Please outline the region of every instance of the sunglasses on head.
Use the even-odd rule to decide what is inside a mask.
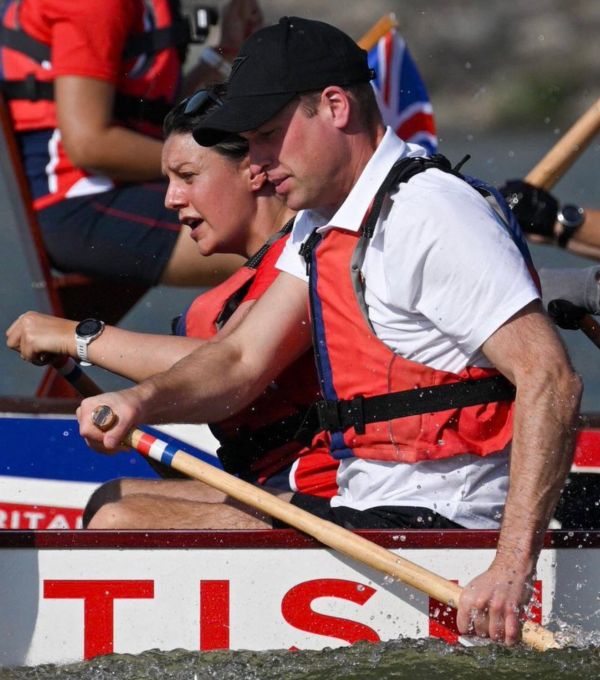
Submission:
[[[213,91],[209,89],[202,89],[193,94],[186,100],[184,102],[183,115],[195,115],[202,114],[207,109],[209,105],[215,104],[222,105],[223,103],[222,99]]]

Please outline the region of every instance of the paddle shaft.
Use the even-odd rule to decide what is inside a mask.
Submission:
[[[73,386],[80,396],[85,397],[97,396],[103,392],[99,386],[87,375],[83,372],[78,364],[69,355],[60,355],[53,358],[50,363],[54,369]]]
[[[594,345],[600,349],[600,325],[596,321],[593,316],[587,314],[582,317],[580,321],[580,328],[584,333],[594,344]]]
[[[335,524],[317,517],[306,511],[280,499],[258,487],[237,478],[169,445],[161,440],[134,427],[124,439],[124,443],[135,449],[143,455],[168,465],[190,477],[197,479],[241,502],[260,510],[313,537],[325,545],[339,552],[388,575],[448,605],[457,607],[461,592],[460,586],[381,547]],[[523,628],[523,640],[534,649],[545,650],[557,646],[552,633],[535,624],[527,622]],[[115,416],[107,406],[100,406],[95,410],[94,421],[102,430],[111,429]]]
[[[598,99],[563,136],[532,170],[528,174],[525,179],[528,183],[545,189],[549,191],[569,168],[590,142],[600,128],[600,99]]]

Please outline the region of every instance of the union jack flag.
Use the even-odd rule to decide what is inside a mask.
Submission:
[[[435,153],[437,148],[437,139],[432,107],[424,84],[404,40],[393,28],[368,52],[369,66],[376,72],[376,78],[372,81],[385,124],[391,126],[404,141],[420,144],[431,154]]]

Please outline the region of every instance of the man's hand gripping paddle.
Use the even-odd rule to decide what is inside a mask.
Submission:
[[[132,428],[123,440],[125,444],[134,448],[143,455],[168,465],[190,477],[200,480],[239,501],[270,515],[307,534],[329,547],[414,588],[450,606],[457,607],[462,590],[460,586],[337,525],[313,515],[253,485],[214,467],[136,428]],[[526,622],[523,626],[522,637],[524,642],[536,650],[544,651],[559,646],[551,632],[532,622]],[[117,417],[108,406],[100,405],[93,411],[93,423],[103,431],[107,431],[117,423]]]

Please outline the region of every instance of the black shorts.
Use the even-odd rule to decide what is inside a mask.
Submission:
[[[397,506],[381,506],[362,511],[346,507],[331,507],[329,499],[299,493],[295,493],[290,502],[294,505],[322,518],[351,530],[368,529],[461,529],[465,528],[426,508]],[[273,519],[273,528],[285,528],[286,524]]]
[[[173,250],[181,229],[174,212],[164,207],[166,183],[158,181],[139,184],[125,185],[106,192],[68,199],[39,211],[38,216],[45,247],[53,266],[62,272],[77,272],[96,278],[141,282],[145,284],[157,285]]]

